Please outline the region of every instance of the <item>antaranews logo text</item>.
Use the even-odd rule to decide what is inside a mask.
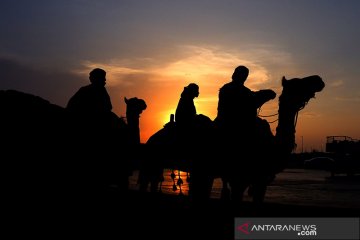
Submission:
[[[309,225],[302,225],[298,224],[292,225],[284,225],[276,224],[278,225],[268,224],[252,224],[248,222],[242,224],[237,227],[237,230],[245,234],[250,234],[254,232],[294,232],[298,234],[296,235],[303,236],[316,236],[317,233],[316,230],[317,229],[315,224]]]
[[[359,226],[360,218],[235,218],[235,226],[234,231],[235,235],[235,239],[289,239],[312,239],[359,239]]]

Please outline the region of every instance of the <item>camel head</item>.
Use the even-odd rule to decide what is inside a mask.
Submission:
[[[127,108],[126,113],[129,114],[139,116],[142,112],[144,110],[148,107],[143,99],[139,99],[136,97],[135,97],[128,99],[125,96],[124,100],[127,106]]]
[[[255,94],[259,101],[260,106],[262,106],[262,105],[270,100],[274,99],[276,96],[276,94],[273,90],[269,89],[262,89],[264,90],[260,90],[256,92],[255,93]]]
[[[295,78],[287,80],[284,76],[282,80],[283,91],[279,99],[280,104],[284,104],[288,106],[293,108],[293,110],[298,111],[302,109],[307,103],[311,98],[315,98],[315,93],[322,91],[325,86],[325,84],[320,76],[316,75],[306,77],[302,78]]]

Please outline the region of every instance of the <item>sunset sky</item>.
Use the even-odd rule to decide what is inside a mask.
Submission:
[[[197,111],[214,119],[216,115],[219,88],[229,81],[235,66],[245,65],[251,70],[246,86],[254,90],[270,88],[281,94],[281,77],[292,78],[319,74],[326,84],[325,89],[309,102],[306,108],[299,113],[296,136],[299,151],[302,137],[305,151],[324,150],[327,135],[344,135],[360,139],[360,0],[183,0],[179,1],[155,0],[2,0],[0,10],[0,89],[15,89],[40,96],[55,104],[65,107],[68,100],[80,87],[89,83],[88,74],[92,68],[99,67],[107,71],[107,87],[115,111],[120,117],[125,115],[124,97],[136,97],[144,99],[149,107],[141,116],[141,138],[143,143],[167,122],[170,114],[174,113],[183,87],[192,82],[200,86],[200,95],[195,101]],[[265,115],[277,113],[277,98],[263,105],[261,114]],[[271,124],[272,130],[276,128],[276,122]],[[267,119],[273,121],[277,117]]]

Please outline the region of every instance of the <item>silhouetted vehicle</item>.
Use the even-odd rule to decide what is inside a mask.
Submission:
[[[333,170],[335,166],[335,160],[329,157],[315,157],[304,161],[304,168],[307,169],[313,169],[322,170],[333,171]]]
[[[347,136],[328,136],[326,144],[326,151],[334,156],[336,166],[332,169],[332,177],[336,174],[340,174],[344,173],[350,176],[360,172],[360,141]]]

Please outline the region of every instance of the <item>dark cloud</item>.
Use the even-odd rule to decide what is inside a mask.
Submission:
[[[53,103],[61,106],[65,106],[68,100],[81,85],[87,84],[88,80],[79,75],[72,73],[69,71],[53,70],[34,68],[13,59],[4,58],[0,58],[0,89],[4,90],[8,89],[12,89],[25,92],[39,96]]]

